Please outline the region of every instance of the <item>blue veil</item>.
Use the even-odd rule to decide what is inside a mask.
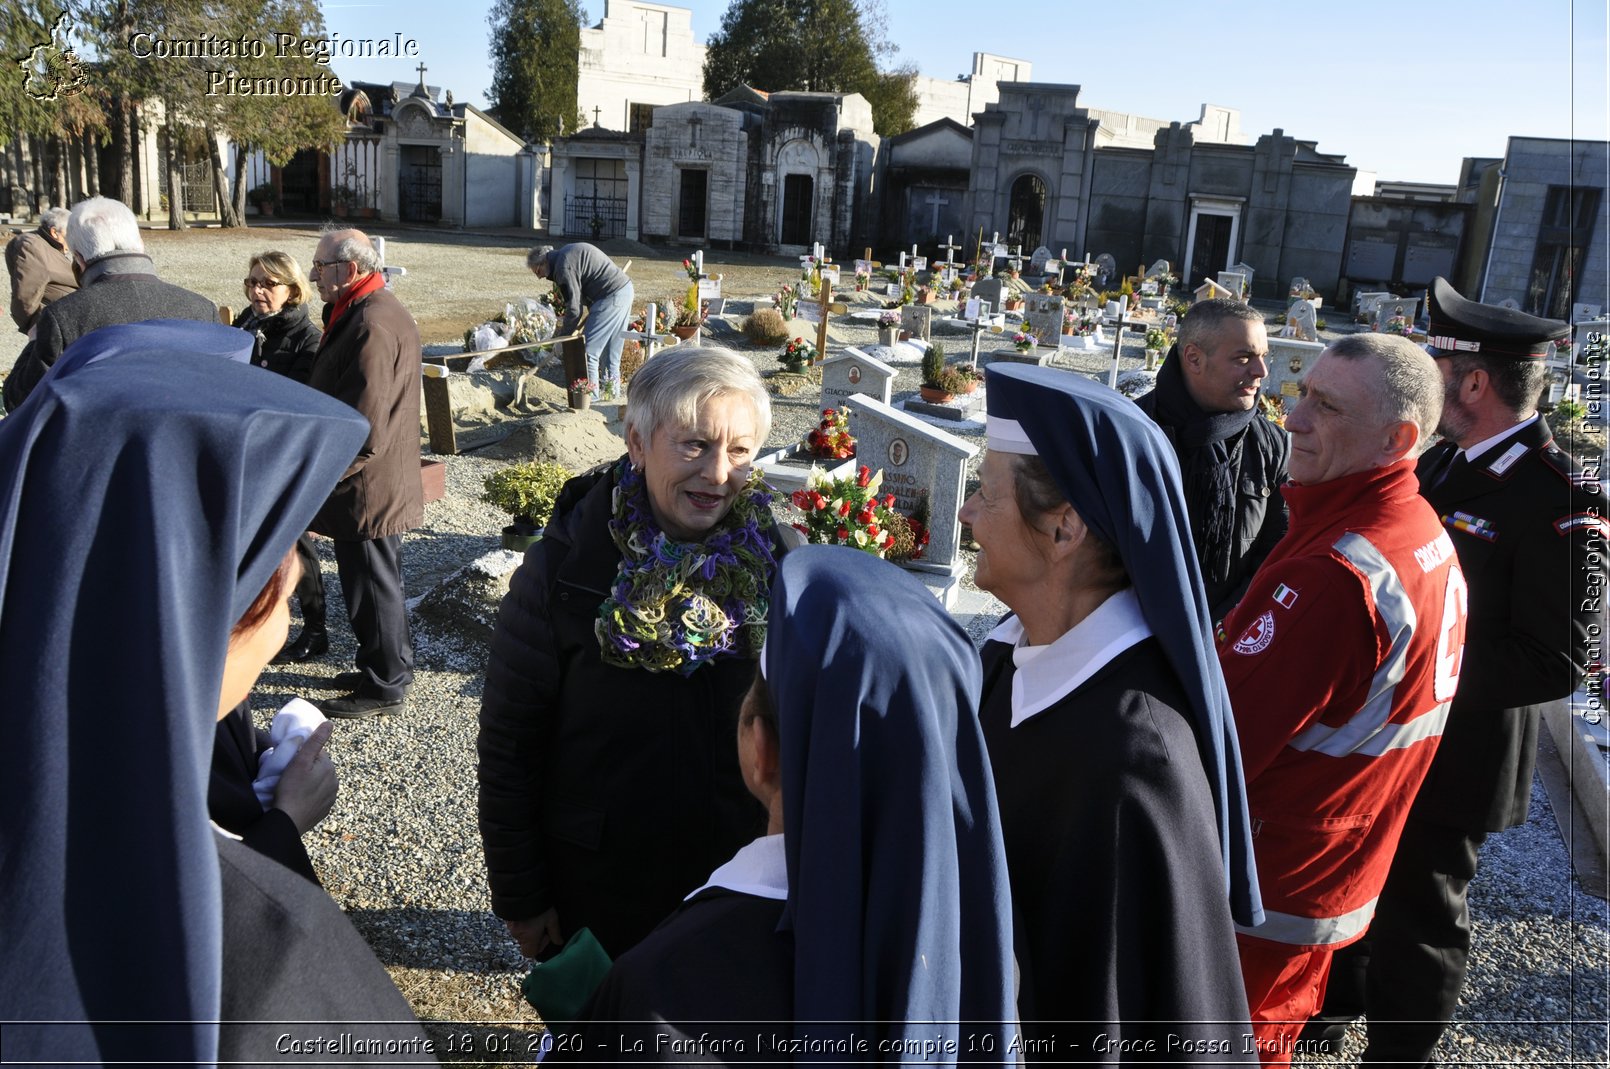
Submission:
[[[1008,451],[1033,453],[1044,462],[1065,497],[1095,532],[1119,552],[1149,625],[1189,697],[1198,749],[1214,799],[1232,916],[1241,925],[1254,926],[1263,920],[1238,743],[1227,690],[1214,646],[1202,580],[1183,503],[1183,493],[1175,454],[1157,426],[1129,399],[1080,375],[1046,368],[1005,365],[986,369],[990,441],[1015,441]]]
[[[166,1060],[209,1063],[216,1055],[221,955],[220,883],[205,790],[229,631],[263,587],[365,440],[368,423],[352,409],[313,390],[248,365],[252,339],[234,328],[186,321],[158,321],[99,329],[72,343],[23,405],[0,423],[0,676],[5,682],[0,782],[0,1019],[68,1022],[7,1028],[7,1056],[44,1061]],[[140,1027],[74,1022],[174,1022]]]
[[[937,1061],[1002,1060],[1015,1028],[1009,882],[991,773],[977,714],[982,672],[973,645],[927,589],[909,573],[859,550],[809,545],[784,556],[774,588],[763,667],[779,720],[788,894],[783,924],[795,934],[795,1019],[810,1036],[848,1036],[855,1022],[869,1022],[862,1036],[922,1042],[943,1035],[957,1044],[954,1052],[928,1055]],[[810,1022],[846,1022],[825,1029]],[[918,1048],[900,1061],[921,1058]]]

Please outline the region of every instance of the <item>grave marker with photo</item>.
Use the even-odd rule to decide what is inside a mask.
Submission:
[[[855,347],[847,347],[844,351],[824,361],[821,366],[821,408],[836,408],[848,403],[850,397],[857,393],[869,395],[886,405],[891,404],[892,384],[897,373],[896,369]]]
[[[908,516],[915,513],[922,495],[928,498],[930,541],[923,558],[908,563],[911,569],[940,573],[955,583],[962,569],[958,512],[963,499],[967,462],[978,453],[978,447],[867,395],[858,394],[850,398],[852,432],[857,439],[857,460],[873,470],[883,470],[883,490],[895,496],[897,509]],[[950,590],[947,608],[954,600],[954,588]]]

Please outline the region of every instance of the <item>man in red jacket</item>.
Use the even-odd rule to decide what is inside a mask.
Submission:
[[[1359,938],[1368,926],[1410,804],[1435,751],[1458,678],[1465,629],[1466,589],[1449,536],[1419,493],[1414,464],[1441,412],[1441,378],[1431,358],[1403,337],[1363,333],[1344,338],[1322,353],[1304,381],[1302,399],[1285,422],[1293,441],[1285,495],[1291,514],[1289,531],[1266,560],[1221,631],[1219,652],[1240,736],[1266,922],[1237,932],[1254,1031],[1264,1065],[1288,1065],[1299,1029],[1322,1000],[1332,951]]]

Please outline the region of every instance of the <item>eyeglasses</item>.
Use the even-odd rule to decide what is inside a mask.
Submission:
[[[312,272],[316,272],[323,268],[351,262],[351,261],[337,259],[337,260],[322,261],[315,258],[312,262]]]
[[[249,290],[254,289],[271,289],[289,284],[273,280],[248,277],[242,280],[244,287]]]

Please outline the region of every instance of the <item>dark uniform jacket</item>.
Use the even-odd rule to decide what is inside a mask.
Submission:
[[[1236,487],[1227,576],[1217,577],[1208,559],[1216,549],[1206,545],[1205,519],[1188,506],[1193,540],[1203,572],[1204,589],[1212,621],[1220,621],[1233,609],[1245,592],[1255,572],[1288,528],[1288,515],[1279,487],[1285,481],[1291,443],[1285,430],[1256,412],[1245,429],[1223,443],[1192,444],[1184,440],[1181,428],[1169,425],[1158,414],[1158,390],[1139,397],[1135,403],[1161,427],[1180,461],[1182,472],[1188,470],[1190,455],[1198,450],[1221,450],[1221,466],[1229,469],[1229,481]]]
[[[217,723],[208,789],[208,814],[214,823],[241,838],[246,845],[317,884],[317,878],[296,826],[288,814],[277,808],[264,810],[253,787],[263,749],[270,744],[268,733],[254,726],[248,702],[243,702]]]
[[[1453,541],[1469,588],[1467,635],[1458,687],[1440,746],[1413,808],[1414,817],[1474,832],[1497,831],[1525,822],[1535,761],[1540,705],[1569,696],[1602,643],[1606,501],[1597,470],[1584,475],[1573,459],[1554,446],[1548,426],[1539,418],[1438,483],[1451,464],[1457,448],[1448,441],[1427,452],[1417,465],[1422,494],[1436,510]]]
[[[235,318],[233,325],[254,334],[257,340],[251,363],[304,384],[308,383],[321,340],[321,327],[311,317],[306,303],[284,308],[276,315],[260,319],[250,307]]]
[[[150,267],[149,259],[138,253],[115,253],[97,260],[84,275],[84,287],[43,308],[37,319],[35,339],[20,354],[3,390],[6,411],[14,411],[72,341],[101,327],[158,319],[185,319],[206,322],[217,322],[217,308],[203,296],[165,282],[150,273],[113,273],[104,269],[114,261],[123,266]]]
[[[419,440],[422,350],[415,322],[395,297],[382,287],[352,303],[325,334],[307,384],[350,405],[370,421],[370,436],[310,526],[310,531],[343,541],[367,541],[403,533],[423,522],[423,508]]]
[[[322,889],[236,841],[216,835],[223,916],[219,1063],[232,1065],[377,1063],[384,1064],[436,1064],[429,1041],[408,1005],[373,952],[332,899]]]
[[[583,1021],[564,1033],[545,1063],[606,1062],[648,1064],[754,1065],[758,1061],[789,1062],[792,1056],[775,1041],[794,1038],[794,933],[780,928],[785,902],[714,887],[701,891],[615,964],[583,1013]]]
[[[686,676],[603,665],[593,624],[619,568],[620,554],[608,530],[614,481],[611,468],[572,479],[542,540],[531,547],[499,609],[480,714],[479,753],[479,821],[495,914],[509,920],[531,919],[553,906],[565,936],[588,926],[613,958],[639,942],[715,869],[764,830],[766,815],[744,786],[736,754],[737,713],[757,666],[746,657],[721,657]],[[559,511],[579,491],[585,492],[570,511]]]
[[[1140,1062],[1234,1064],[1257,1061],[1244,1049],[1248,1012],[1225,887],[1213,801],[1188,716],[1189,701],[1156,638],[1148,638],[1120,654],[1057,703],[1012,727],[1012,694],[1015,670],[1012,646],[994,639],[983,645],[983,694],[979,713],[995,779],[1011,882],[1017,959],[1022,973],[1019,1006],[1026,1037],[1051,1042],[1040,1051],[1047,1060],[1090,1059],[1092,1063]]]
[[[12,288],[10,312],[20,331],[26,334],[43,307],[76,291],[78,286],[71,258],[47,238],[42,227],[36,231],[17,235],[6,246],[5,257]]]

